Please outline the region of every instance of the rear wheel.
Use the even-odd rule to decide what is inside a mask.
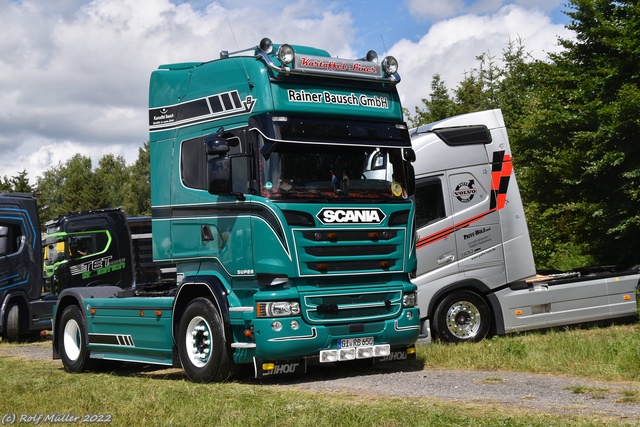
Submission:
[[[232,375],[234,365],[229,353],[224,337],[224,328],[220,313],[211,301],[205,298],[197,298],[187,307],[180,321],[178,349],[182,366],[188,378],[195,382],[224,381]]]
[[[3,338],[9,342],[15,342],[19,341],[20,337],[20,315],[19,306],[15,303],[11,303],[7,312],[5,327]]]
[[[93,362],[89,357],[89,352],[86,346],[86,327],[83,316],[79,308],[75,304],[65,308],[62,314],[59,330],[61,336],[59,342],[59,352],[64,367],[66,371],[76,373],[85,371],[93,366]]]
[[[481,297],[475,293],[470,291],[456,291],[446,296],[438,305],[434,313],[434,329],[439,338],[448,342],[475,342],[480,341],[485,338],[489,331],[491,320],[491,315],[487,305]]]

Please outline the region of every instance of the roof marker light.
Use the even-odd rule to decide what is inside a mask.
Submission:
[[[364,59],[367,61],[372,62],[376,62],[378,61],[378,57],[377,53],[373,50],[369,50],[366,55]]]
[[[270,54],[273,50],[273,43],[270,39],[265,37],[260,41],[259,48],[263,53]]]

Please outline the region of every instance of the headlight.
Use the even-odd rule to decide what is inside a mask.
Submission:
[[[417,293],[413,292],[409,293],[406,293],[403,297],[403,306],[404,308],[408,308],[415,307],[417,304]]]
[[[292,47],[290,45],[286,44],[282,44],[278,49],[277,54],[277,56],[283,65],[287,65],[294,61],[294,51]]]
[[[300,306],[299,302],[293,302],[282,301],[278,302],[263,302],[257,303],[257,317],[275,317],[296,316],[300,314]]]
[[[386,56],[382,62],[382,66],[385,71],[388,75],[392,75],[396,73],[398,70],[398,63],[396,59],[392,56]]]

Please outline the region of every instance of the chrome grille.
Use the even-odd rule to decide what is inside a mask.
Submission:
[[[402,308],[402,289],[389,289],[381,291],[360,292],[348,294],[324,293],[305,295],[303,299],[303,308],[306,319],[311,323],[339,323],[378,320],[392,318],[398,315]]]

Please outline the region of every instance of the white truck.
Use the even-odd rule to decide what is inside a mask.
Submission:
[[[637,318],[636,294],[640,281],[639,268],[625,269],[610,266],[592,267],[554,274],[537,274],[522,202],[513,170],[509,142],[501,111],[497,109],[457,116],[410,130],[412,145],[417,158],[414,164],[416,180],[417,271],[413,281],[418,287],[418,298],[421,316],[421,341],[429,342],[433,337],[449,342],[481,341],[488,333],[497,334],[616,319]],[[383,179],[388,173],[384,157],[371,156],[366,177]]]

